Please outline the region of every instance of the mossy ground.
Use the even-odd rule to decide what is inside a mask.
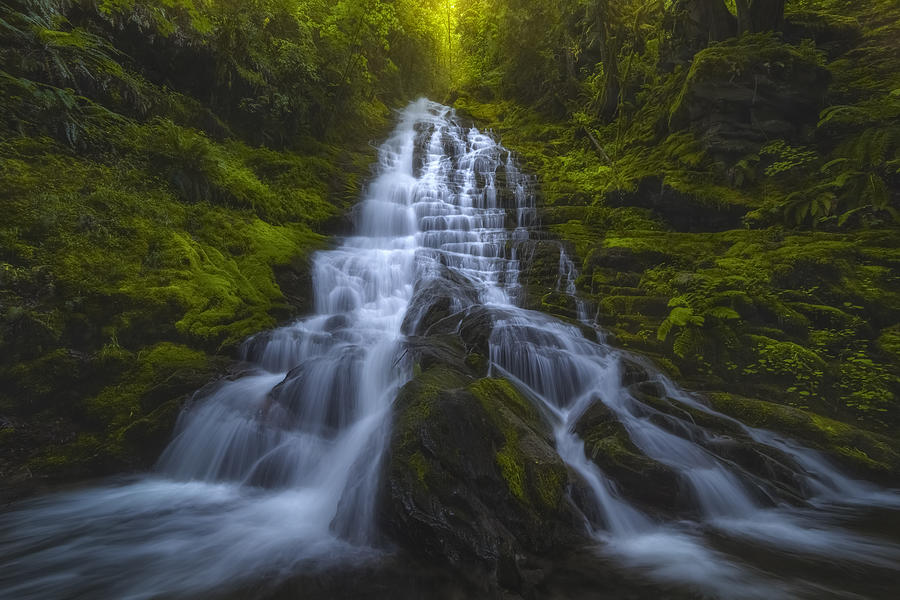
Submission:
[[[167,123],[165,136],[154,123],[110,134],[146,136],[139,146],[114,157],[82,158],[49,139],[19,139],[0,144],[0,187],[6,218],[0,230],[0,276],[2,283],[0,402],[2,413],[35,423],[63,417],[79,435],[119,455],[118,439],[155,411],[139,402],[182,366],[199,374],[179,395],[200,386],[216,371],[205,368],[216,354],[230,355],[239,341],[296,313],[304,298],[286,298],[276,277],[278,267],[302,274],[313,252],[328,245],[322,229],[347,206],[347,199],[333,187],[354,184],[358,168],[326,146],[314,156],[252,148],[235,142],[215,143],[198,132]],[[162,174],[153,156],[170,150],[169,138],[180,136],[202,140],[203,150],[214,156],[206,170],[191,174],[201,187],[218,178],[216,193],[201,191],[193,198]],[[186,353],[168,355],[165,369],[134,376],[149,361],[156,360],[160,344],[178,344]],[[28,468],[40,476],[48,462],[38,455]],[[107,406],[107,413],[98,412],[97,404]]]

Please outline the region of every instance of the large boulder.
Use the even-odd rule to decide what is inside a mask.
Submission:
[[[454,565],[470,579],[490,588],[526,591],[543,578],[540,559],[577,544],[583,532],[577,512],[567,494],[570,472],[552,447],[552,435],[531,403],[506,380],[477,378],[444,366],[435,366],[421,374],[403,388],[395,405],[395,422],[386,465],[386,479],[380,511],[381,526],[401,546]]]
[[[609,477],[615,481],[620,491],[630,500],[638,503],[651,512],[672,515],[690,508],[693,501],[688,491],[681,484],[678,474],[666,466],[647,457],[632,443],[626,430],[607,407],[599,402],[588,409],[576,425],[575,431],[585,442],[585,455]]]
[[[479,294],[472,282],[458,272],[440,265],[435,277],[424,278],[417,283],[402,325],[403,332],[409,335],[423,335],[436,323],[479,302]]]
[[[809,127],[814,125],[823,103],[830,79],[829,72],[822,66],[816,52],[802,45],[796,46],[784,43],[773,34],[744,35],[745,36],[716,44],[698,53],[694,58],[683,88],[671,111],[670,130],[690,128],[713,157],[732,164],[741,157],[758,151],[766,141],[776,139],[797,140],[805,136]]]

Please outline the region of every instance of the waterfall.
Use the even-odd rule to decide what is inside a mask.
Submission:
[[[816,597],[811,583],[797,575],[789,584],[729,553],[725,541],[737,539],[815,561],[839,561],[897,571],[900,548],[886,541],[854,533],[835,523],[835,504],[898,506],[897,495],[847,477],[816,452],[786,438],[720,414],[646,365],[649,383],[659,386],[661,403],[646,403],[623,384],[623,366],[634,358],[585,333],[585,328],[522,307],[525,292],[520,277],[522,256],[538,225],[532,185],[511,154],[488,134],[462,125],[450,108],[422,99],[402,110],[395,132],[380,148],[378,169],[355,213],[357,234],[316,255],[312,269],[316,314],[249,340],[242,347],[248,369],[194,399],[179,418],[176,433],[151,474],[26,501],[0,517],[0,597],[21,599],[87,597],[143,598],[204,596],[264,578],[274,584],[303,569],[362,562],[378,555],[374,513],[383,457],[389,441],[392,402],[413,371],[403,349],[404,335],[424,317],[411,302],[417,289],[451,279],[463,281],[471,293],[447,293],[451,313],[479,304],[491,307],[490,371],[510,380],[532,399],[552,426],[557,452],[592,492],[583,508],[587,533],[595,540],[597,554],[662,584],[684,586],[702,596],[738,598]],[[577,428],[588,411],[601,404],[643,455],[676,475],[690,500],[675,514],[657,513],[635,501],[588,456]],[[719,436],[682,415],[679,406],[703,412],[778,456],[800,491],[792,495],[733,462],[719,450]],[[557,292],[575,297],[577,268],[561,248]],[[587,307],[575,298],[581,324],[590,324]]]

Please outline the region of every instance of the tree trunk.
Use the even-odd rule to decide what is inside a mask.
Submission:
[[[758,33],[768,31],[777,31],[781,29],[784,23],[785,0],[736,0],[736,4],[738,16],[738,28],[740,34],[751,33]]]
[[[772,31],[778,31],[784,26],[784,20],[785,0],[753,0],[751,6],[751,11],[755,32]]]
[[[601,95],[598,110],[599,115],[603,120],[610,121],[614,118],[617,112],[618,108],[620,89],[619,74],[616,54],[610,40],[608,30],[607,30],[600,45],[601,60],[604,67],[604,88]]]
[[[722,0],[692,0],[691,12],[695,15],[695,18],[708,33],[710,42],[719,41],[733,37],[736,33],[734,18]]]
[[[678,0],[672,10],[675,20],[674,33],[685,40],[694,51],[706,47],[709,43],[723,40],[736,36],[737,30],[734,17],[727,8],[722,0]]]

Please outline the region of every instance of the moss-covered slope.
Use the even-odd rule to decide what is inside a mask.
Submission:
[[[46,476],[79,477],[150,465],[171,431],[181,399],[226,369],[243,337],[285,320],[309,305],[308,263],[312,253],[328,244],[327,235],[343,226],[343,216],[356,198],[375,152],[366,139],[380,135],[387,123],[385,102],[404,94],[383,80],[375,90],[371,78],[378,64],[342,76],[327,70],[342,52],[362,52],[333,37],[310,44],[325,15],[297,12],[300,4],[265,0],[252,3],[211,3],[188,0],[167,3],[17,0],[4,4],[0,26],[0,383],[0,483],[15,486],[43,480]],[[352,116],[352,128],[321,113],[322,107]]]
[[[580,267],[579,292],[593,301],[598,321],[612,333],[613,343],[649,355],[680,380],[697,389],[730,393],[735,402],[722,402],[725,412],[739,412],[736,394],[812,412],[895,437],[900,419],[900,362],[896,341],[900,318],[900,252],[897,215],[900,208],[900,53],[900,9],[893,3],[868,0],[864,2],[789,3],[783,31],[747,35],[677,53],[650,40],[642,45],[628,37],[618,66],[629,65],[615,118],[602,118],[583,97],[569,97],[565,118],[541,105],[529,106],[482,87],[459,95],[455,105],[495,131],[540,178],[543,224],[572,250]],[[867,451],[854,445],[863,462]]]

